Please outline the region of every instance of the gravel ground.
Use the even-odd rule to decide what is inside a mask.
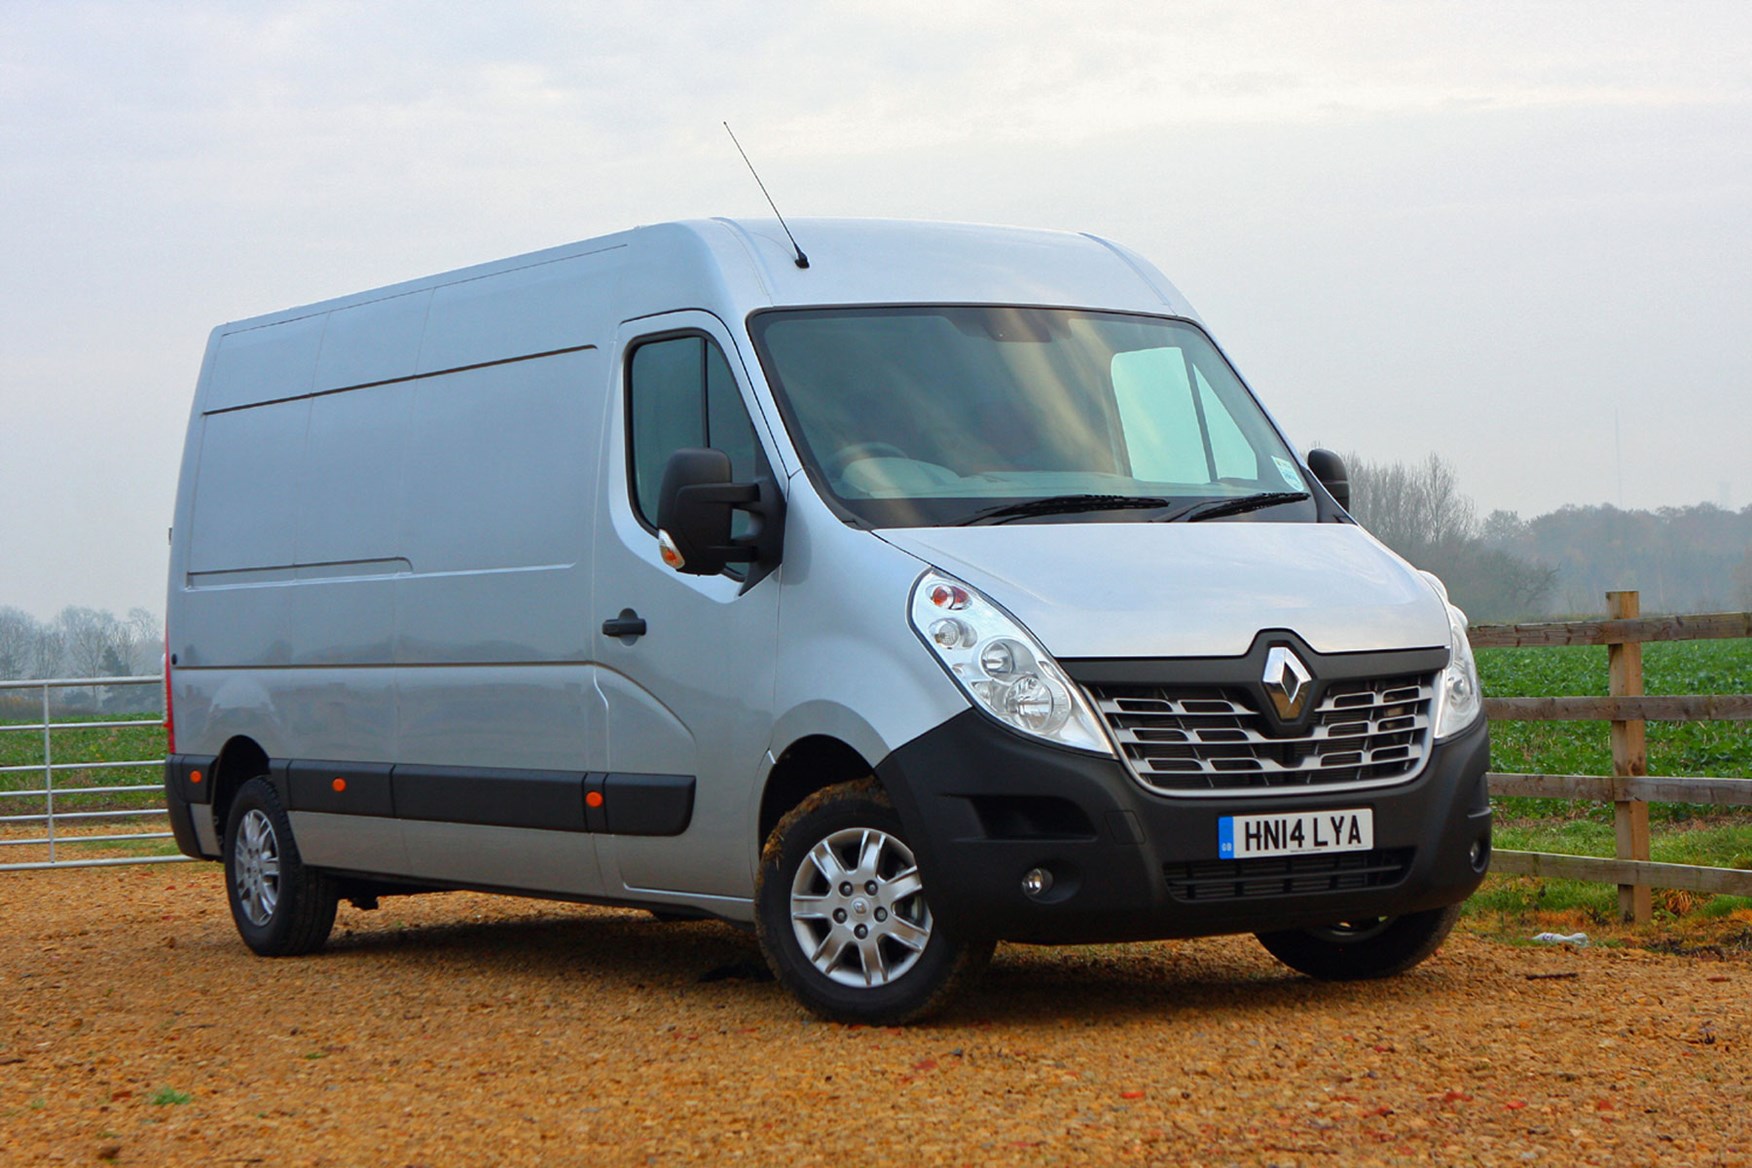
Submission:
[[[943,1019],[902,1031],[814,1023],[763,974],[751,936],[717,923],[660,924],[645,914],[467,894],[387,900],[372,914],[344,907],[331,949],[315,958],[254,959],[234,936],[215,865],[0,874],[0,1163],[363,1165],[830,1164],[1752,1164],[1752,962],[1671,957],[1633,950],[1521,948],[1458,934],[1434,960],[1398,980],[1322,986],[1283,970],[1248,938],[1071,949],[1002,948],[982,986]]]

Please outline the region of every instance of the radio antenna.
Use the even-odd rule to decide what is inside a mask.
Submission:
[[[792,246],[795,252],[794,263],[800,269],[807,269],[810,265],[809,260],[794,238],[770,194],[765,187],[758,174],[733,132],[725,121],[723,125],[753,176],[763,195],[767,200]]]

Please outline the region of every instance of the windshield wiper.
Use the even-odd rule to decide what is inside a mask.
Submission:
[[[1045,497],[997,506],[979,511],[960,521],[958,525],[996,524],[1028,517],[1096,511],[1167,507],[1171,500],[1161,497],[1080,493]]]
[[[1162,518],[1164,522],[1196,522],[1208,519],[1236,515],[1280,504],[1301,501],[1311,497],[1307,491],[1284,491],[1280,492],[1267,492],[1228,498],[1205,500]]]

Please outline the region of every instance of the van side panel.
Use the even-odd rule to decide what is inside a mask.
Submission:
[[[400,379],[415,374],[433,294],[431,288],[413,292],[387,296],[328,313],[312,389],[334,389]]]
[[[179,668],[175,710],[178,746],[196,753],[215,754],[231,739],[242,736],[253,740],[275,761],[328,758],[361,761],[381,761],[393,754],[396,729],[396,707],[392,670],[379,668]],[[257,593],[286,595],[290,587],[252,589]]]
[[[617,277],[615,248],[370,296],[216,335],[205,367],[186,460],[171,601],[179,747],[214,753],[235,735],[253,738],[276,762],[320,759],[405,765],[411,782],[437,770],[577,773],[604,772],[603,707],[592,662],[589,536],[606,399],[606,365],[592,338],[601,335]],[[457,822],[364,817],[294,807],[300,839],[318,864],[363,871],[590,895],[602,888],[590,833],[474,823],[460,806]],[[516,880],[518,855],[536,862]]]
[[[352,578],[407,572],[411,567],[398,538],[400,484],[406,458],[406,436],[419,383],[401,382],[315,397],[309,403],[310,414],[297,505],[295,563],[309,566],[328,565],[330,578]]]
[[[309,398],[209,415],[201,421],[200,457],[201,478],[195,492],[187,567],[191,584],[223,582],[200,577],[247,569],[282,568],[294,564],[294,531],[311,403]]]
[[[626,249],[615,247],[440,285],[433,294],[416,371],[426,373],[576,347],[586,335],[600,339],[605,333],[595,326],[604,325],[613,308],[612,296]]]
[[[296,397],[312,392],[317,358],[328,316],[320,313],[222,334],[212,358],[211,374],[200,407],[207,413],[253,404]]]
[[[406,459],[393,492],[401,494],[399,547],[418,573],[543,568],[580,563],[586,552],[586,519],[592,499],[593,469],[606,376],[599,351],[588,349],[420,378],[411,384],[415,403],[406,425]]]

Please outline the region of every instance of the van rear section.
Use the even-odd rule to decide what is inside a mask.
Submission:
[[[802,269],[777,223],[714,220],[642,228],[220,326],[210,337],[187,433],[173,529],[166,643],[167,785],[174,834],[186,854],[220,858],[239,936],[264,956],[307,954],[325,943],[339,903],[459,887],[645,908],[666,919],[711,916],[753,928],[780,983],[824,1018],[897,1024],[931,1013],[972,980],[999,940],[1070,943],[1252,932],[1284,962],[1319,978],[1387,976],[1433,953],[1490,862],[1487,737],[1462,616],[1442,591],[1352,522],[1340,459],[1293,446],[1172,284],[1141,257],[1097,237],[966,225],[818,220],[793,225],[812,262]]]

